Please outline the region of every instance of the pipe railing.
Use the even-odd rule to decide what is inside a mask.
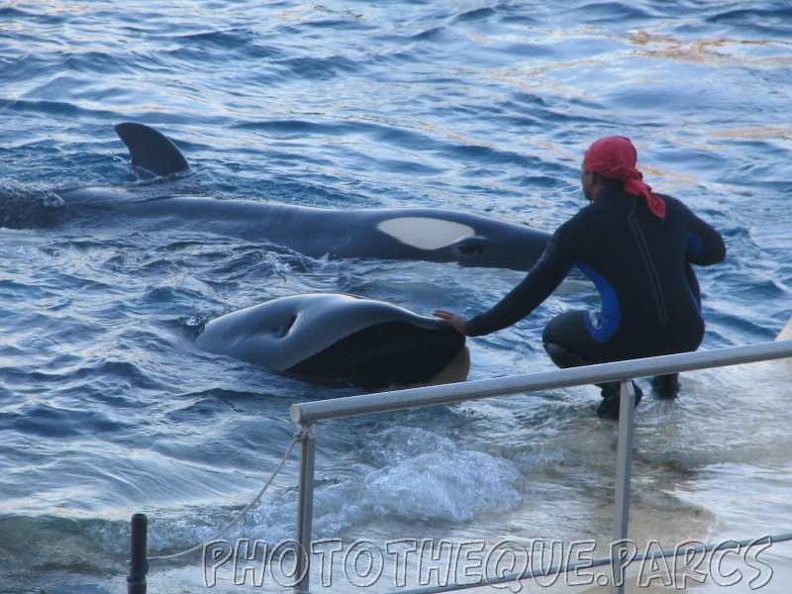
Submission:
[[[471,400],[517,393],[551,389],[643,377],[784,358],[792,356],[792,340],[753,345],[660,356],[535,373],[385,392],[293,404],[290,410],[291,418],[295,423],[302,424],[329,419],[363,415],[427,406],[456,403]]]
[[[290,411],[292,420],[303,427],[300,477],[297,540],[304,554],[298,556],[297,576],[302,576],[296,587],[297,592],[308,593],[310,584],[310,568],[309,563],[313,510],[314,436],[309,426],[318,421],[437,405],[458,403],[470,400],[613,381],[621,382],[616,491],[613,534],[615,542],[624,542],[628,536],[632,445],[634,426],[634,394],[630,382],[633,378],[667,374],[792,357],[792,340],[745,346],[660,356],[536,373],[347,397],[336,399],[293,404]],[[617,583],[612,586],[613,593],[622,594],[624,586]],[[618,554],[609,560],[613,563],[623,563]]]

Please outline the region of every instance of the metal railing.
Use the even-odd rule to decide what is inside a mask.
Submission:
[[[621,382],[617,459],[617,474],[613,532],[614,542],[625,542],[628,536],[632,447],[634,427],[634,394],[630,382],[633,378],[659,375],[792,357],[792,340],[782,341],[707,351],[669,355],[460,383],[385,392],[296,404],[291,405],[291,419],[302,427],[297,534],[298,543],[302,551],[309,553],[312,533],[315,438],[310,426],[318,421],[445,404],[453,404],[475,399],[614,381]],[[296,586],[296,592],[309,593],[310,579],[309,554],[297,555],[297,575],[302,577]],[[507,576],[503,578],[489,580],[489,584],[513,581],[526,576]],[[618,563],[625,558],[618,549],[608,562]],[[613,591],[619,594],[623,592],[623,584],[614,584]],[[448,586],[433,591],[450,591],[459,587]]]

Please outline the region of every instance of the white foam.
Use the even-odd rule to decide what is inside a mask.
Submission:
[[[475,231],[472,227],[452,221],[440,219],[423,217],[400,217],[382,221],[376,226],[379,230],[404,244],[425,250],[433,250],[449,246],[461,239],[475,235]]]
[[[366,494],[374,504],[374,512],[376,516],[384,515],[410,520],[430,521],[434,520],[459,522],[472,520],[476,514],[494,510],[502,511],[516,507],[521,498],[517,488],[522,478],[514,464],[507,460],[483,452],[468,450],[459,450],[451,457],[443,453],[433,452],[423,454],[394,466],[376,471],[367,476],[364,482]]]
[[[381,431],[377,445],[369,451],[371,466],[360,465],[351,470],[350,476],[327,488],[317,490],[315,505],[315,530],[317,534],[333,535],[353,525],[365,524],[375,518],[388,518],[408,521],[451,522],[468,522],[479,514],[512,509],[519,505],[522,499],[519,487],[525,479],[512,461],[488,453],[462,447],[450,438],[422,428],[397,426]]]

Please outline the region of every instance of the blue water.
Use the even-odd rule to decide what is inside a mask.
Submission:
[[[657,189],[681,198],[722,232],[729,248],[726,263],[700,271],[707,330],[704,349],[772,340],[792,312],[791,195],[792,9],[786,0],[747,3],[647,0],[636,2],[395,1],[391,2],[71,1],[0,2],[0,576],[0,592],[124,591],[130,514],[149,513],[151,553],[173,552],[209,538],[253,496],[285,451],[295,429],[288,417],[289,404],[355,392],[311,386],[194,349],[186,332],[191,323],[279,296],[311,291],[341,291],[385,299],[425,314],[438,307],[474,314],[491,305],[522,277],[519,273],[431,263],[316,260],[268,243],[221,237],[198,225],[169,231],[65,209],[56,192],[67,187],[164,184],[133,171],[112,124],[132,120],[154,125],[176,141],[192,164],[192,173],[178,182],[194,193],[333,208],[417,206],[466,210],[551,231],[584,204],[578,182],[582,152],[595,137],[619,133],[635,140],[646,179]],[[434,538],[470,539],[593,538],[608,541],[616,429],[594,417],[595,389],[578,389],[322,424],[318,429],[315,534],[322,538]],[[687,375],[680,401],[670,404],[647,398],[639,409],[633,534],[673,544],[685,538],[749,537],[792,528],[788,379],[729,370]],[[597,303],[593,287],[572,281],[517,327],[471,341],[472,379],[550,369],[539,340],[544,323],[562,310]],[[229,535],[276,542],[294,535],[297,463],[294,456],[262,501]],[[151,566],[148,590],[157,594],[201,590],[197,558]],[[777,545],[771,552],[778,576],[764,591],[781,592],[792,575],[792,549]],[[227,582],[218,591],[248,591]]]

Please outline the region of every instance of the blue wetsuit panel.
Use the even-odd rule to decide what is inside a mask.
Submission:
[[[576,262],[576,266],[580,269],[582,273],[594,283],[600,295],[602,303],[600,312],[592,312],[584,318],[586,326],[592,337],[598,342],[604,342],[610,339],[616,331],[621,321],[621,315],[618,298],[615,289],[604,277],[589,266],[582,263]]]

